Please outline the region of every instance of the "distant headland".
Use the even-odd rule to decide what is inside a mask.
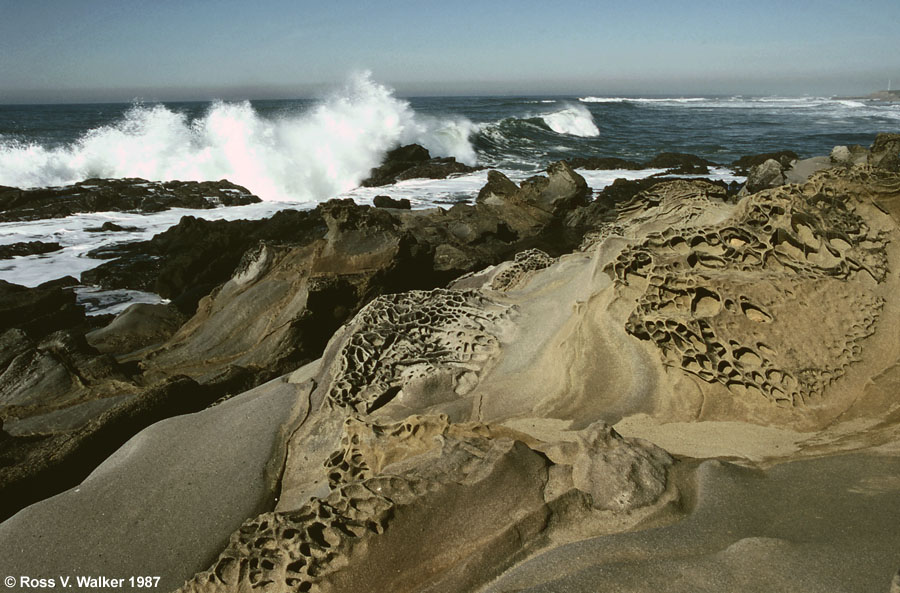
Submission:
[[[865,96],[839,97],[835,97],[835,99],[842,100],[863,100],[889,102],[900,102],[900,90],[881,90]]]

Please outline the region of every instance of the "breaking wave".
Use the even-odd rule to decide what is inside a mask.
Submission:
[[[563,134],[581,137],[594,137],[599,136],[600,132],[595,123],[592,115],[588,109],[582,105],[570,105],[563,109],[552,113],[543,115],[541,118],[550,129],[559,134]]]
[[[475,164],[476,154],[469,137],[478,130],[467,118],[440,119],[416,114],[407,102],[394,97],[392,90],[373,81],[368,72],[353,77],[344,89],[301,114],[269,118],[260,116],[248,102],[231,103],[215,102],[196,120],[162,105],[133,105],[117,123],[92,129],[73,143],[55,148],[0,139],[0,185],[35,187],[67,184],[94,177],[109,178],[138,177],[154,180],[210,180],[227,179],[246,187],[265,200],[317,201],[355,188],[382,159],[386,151],[398,145],[416,142],[426,147],[434,156],[452,156],[468,164]]]

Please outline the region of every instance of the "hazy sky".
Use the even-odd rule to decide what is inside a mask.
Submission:
[[[588,1],[394,0],[390,2],[261,0],[0,0],[0,103],[146,99],[285,98],[315,94],[345,80],[350,72],[371,69],[374,79],[394,87],[401,94],[685,94],[717,93],[854,94],[885,88],[889,78],[900,88],[900,0],[707,0],[676,2],[669,0]]]

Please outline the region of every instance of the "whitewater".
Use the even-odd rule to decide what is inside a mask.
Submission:
[[[172,180],[203,181],[225,179],[244,186],[265,200],[316,201],[354,189],[383,158],[386,151],[401,144],[419,143],[434,155],[449,156],[473,166],[477,159],[469,138],[476,128],[467,118],[438,119],[415,113],[408,102],[395,97],[389,88],[374,82],[367,73],[352,78],[344,88],[300,115],[265,118],[255,111],[249,101],[235,103],[213,102],[202,117],[192,120],[188,116],[163,105],[133,105],[118,122],[90,130],[71,144],[50,148],[34,143],[0,139],[0,184],[17,187],[62,186],[89,178],[116,178],[137,177],[159,181]]]

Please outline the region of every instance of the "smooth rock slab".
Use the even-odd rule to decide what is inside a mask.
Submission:
[[[278,379],[200,413],[175,417],[156,424],[139,433],[103,463],[77,487],[27,508],[0,524],[0,574],[58,579],[65,576],[101,576],[123,578],[152,575],[161,577],[156,591],[171,591],[211,563],[243,520],[272,508],[275,485],[281,465],[281,447],[286,437],[284,431],[292,419],[306,411],[308,388]],[[75,585],[67,591],[81,590]]]

